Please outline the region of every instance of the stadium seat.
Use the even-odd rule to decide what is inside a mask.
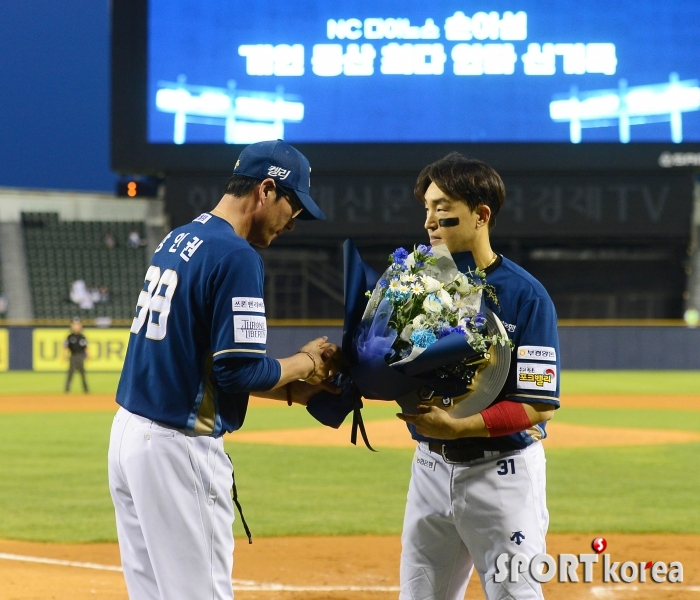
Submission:
[[[126,247],[126,241],[130,232],[135,229],[145,239],[145,225],[141,222],[100,222],[60,221],[57,213],[22,213],[22,221],[35,317],[39,319],[69,319],[76,315],[82,318],[108,317],[118,320],[129,320],[132,316],[147,262],[146,249],[142,247],[134,249]],[[88,288],[98,289],[104,285],[108,288],[109,300],[105,302],[95,302],[93,309],[82,309],[70,300],[71,283],[80,279],[84,280]],[[111,231],[116,241],[116,248],[106,248],[104,238],[106,231]]]

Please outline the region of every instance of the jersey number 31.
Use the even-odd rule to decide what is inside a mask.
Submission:
[[[139,295],[136,308],[136,314],[130,329],[131,333],[138,334],[148,319],[146,337],[155,340],[161,340],[165,338],[167,331],[167,322],[171,306],[171,301],[178,282],[178,276],[174,270],[168,269],[161,274],[160,268],[152,265],[148,269],[145,279],[144,288]]]

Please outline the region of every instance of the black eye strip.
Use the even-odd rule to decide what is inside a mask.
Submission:
[[[440,219],[439,218],[438,223],[440,227],[453,227],[458,226],[460,222],[459,218],[454,217],[456,218],[450,218]]]

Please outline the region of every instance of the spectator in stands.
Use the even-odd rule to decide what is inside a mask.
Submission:
[[[84,309],[89,310],[94,308],[94,296],[91,290],[88,289],[84,280],[76,280],[71,285],[70,296],[70,300],[81,308]]]
[[[109,290],[108,286],[104,285],[102,285],[99,289],[99,302],[105,303],[109,302]]]
[[[4,294],[0,294],[0,317],[4,318],[6,313],[8,309],[8,301],[5,295]]]
[[[138,231],[136,230],[132,230],[129,235],[126,243],[127,247],[135,249],[145,245],[145,241],[142,240]]]
[[[107,248],[112,249],[116,247],[116,240],[114,235],[109,229],[105,234],[104,239],[104,243]]]
[[[88,388],[85,374],[84,363],[88,356],[87,349],[88,343],[85,337],[82,333],[82,323],[78,317],[74,317],[71,326],[71,332],[64,343],[64,351],[66,356],[69,360],[69,368],[65,388],[65,392],[69,392],[72,378],[76,369],[81,375],[84,392],[88,394]]]

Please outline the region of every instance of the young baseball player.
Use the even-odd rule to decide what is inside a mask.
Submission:
[[[488,234],[505,199],[505,188],[498,174],[486,164],[454,153],[426,167],[418,177],[414,195],[426,206],[426,227],[432,245],[446,244],[461,271],[477,266],[486,272],[488,283],[495,287],[499,305],[487,299],[487,305],[500,318],[515,347],[508,380],[492,405],[481,413],[465,418],[454,418],[438,407],[423,407],[422,415],[401,415],[418,444],[412,467],[402,538],[400,600],[461,600],[475,567],[488,600],[526,600],[543,598],[540,586],[527,571],[520,573],[519,583],[495,583],[496,558],[503,553],[531,556],[544,552],[548,518],[545,500],[545,460],[541,441],[545,436],[545,424],[559,405],[559,354],[556,311],[543,286],[522,268],[492,250]]]
[[[224,450],[222,435],[239,429],[244,422],[250,392],[270,398],[303,403],[324,386],[336,347],[321,338],[309,342],[295,355],[277,361],[266,356],[267,333],[263,292],[263,262],[251,246],[266,247],[276,238],[294,227],[295,219],[322,219],[326,218],[309,195],[310,167],[306,158],[293,147],[281,141],[256,143],[243,149],[218,207],[168,234],[156,250],[137,301],[126,358],[117,393],[118,410],[113,425],[108,456],[110,489],[115,509],[120,552],[129,596],[133,600],[232,599],[233,536],[232,465]]]

